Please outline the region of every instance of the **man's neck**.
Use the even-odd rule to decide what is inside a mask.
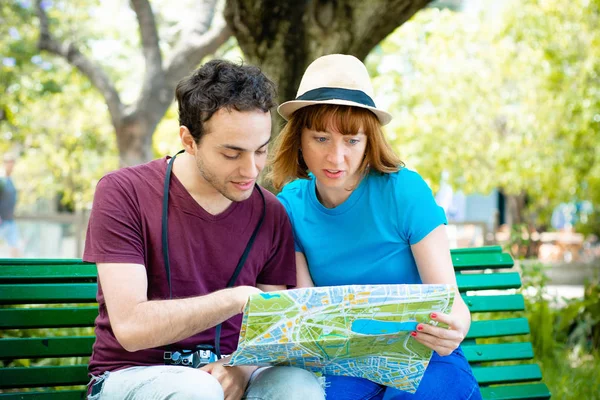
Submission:
[[[232,201],[225,197],[200,175],[196,161],[193,156],[183,153],[175,159],[173,167],[173,173],[188,192],[204,210],[213,215],[217,215],[223,212],[231,205]]]

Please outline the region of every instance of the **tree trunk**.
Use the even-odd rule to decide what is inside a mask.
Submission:
[[[432,0],[336,0],[287,1],[263,0],[228,0],[225,9],[225,17],[249,63],[259,66],[277,85],[280,103],[295,98],[302,75],[308,65],[315,59],[326,54],[338,53],[351,54],[363,60],[377,44]]]
[[[149,121],[147,117],[137,114],[125,118],[115,126],[119,156],[119,165],[122,167],[133,166],[147,162],[153,158],[152,143],[152,136],[155,129],[156,125]]]

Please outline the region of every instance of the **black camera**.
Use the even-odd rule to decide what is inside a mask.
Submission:
[[[185,366],[195,368],[201,367],[207,364],[217,361],[218,359],[217,355],[207,346],[199,345],[196,350],[188,350],[168,351],[164,352],[163,356],[165,365],[174,365]]]

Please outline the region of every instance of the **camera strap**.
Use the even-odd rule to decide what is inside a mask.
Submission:
[[[162,240],[163,258],[169,290],[169,299],[172,299],[172,290],[170,268],[168,242],[168,206],[169,190],[173,164],[175,157],[186,150],[181,150],[170,159],[167,166],[163,194],[162,217]],[[262,213],[260,218],[233,273],[227,284],[226,288],[233,287],[239,275],[253,245],[258,232],[263,223],[266,212],[266,201],[264,195],[257,184],[254,187],[260,195],[262,200]],[[220,341],[222,322],[215,327],[215,343],[214,345],[215,353],[219,359],[223,357],[220,352]]]

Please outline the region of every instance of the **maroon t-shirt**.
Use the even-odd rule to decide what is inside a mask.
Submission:
[[[168,299],[168,289],[161,242],[161,226],[163,187],[168,159],[163,158],[138,166],[118,170],[103,177],[97,185],[87,233],[83,260],[98,263],[132,263],[145,265],[147,271],[149,300]],[[260,195],[255,189],[250,199],[240,202],[234,202],[224,212],[212,216],[197,203],[173,173],[170,186],[168,219],[169,253],[173,299],[203,295],[225,288],[261,216],[263,207]],[[266,201],[265,220],[234,286],[262,284],[294,286],[296,281],[294,248],[292,229],[285,210],[275,196],[261,187]],[[98,375],[107,370],[112,371],[128,367],[163,364],[163,348],[128,352],[118,343],[111,328],[101,287],[98,284],[99,315],[95,322],[96,339],[89,367],[90,373]],[[223,354],[228,354],[236,350],[241,322],[241,314],[223,322],[220,345]],[[215,329],[212,328],[171,346],[181,349],[194,349],[197,344],[213,344]]]

